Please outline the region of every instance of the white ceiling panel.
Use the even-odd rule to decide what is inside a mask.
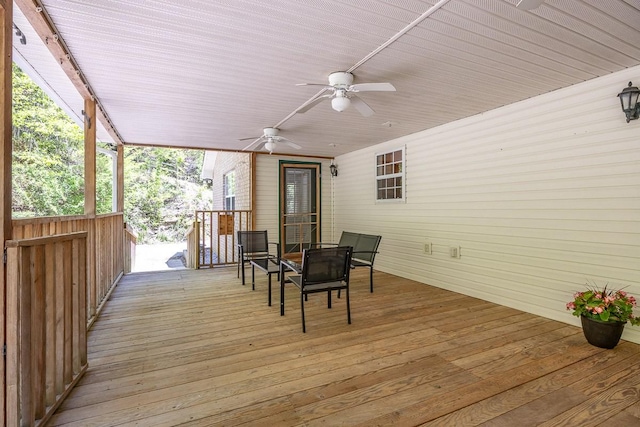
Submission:
[[[38,0],[44,10],[124,143],[234,150],[251,149],[251,142],[238,139],[261,135],[263,127],[279,126],[281,135],[303,146],[299,151],[282,146],[278,152],[307,155],[334,156],[426,129],[640,64],[640,2],[636,0],[546,0],[541,7],[528,12],[515,8],[517,0],[184,0]],[[366,92],[357,94],[375,110],[375,114],[364,118],[352,106],[341,114],[333,110],[328,99],[300,115],[295,110],[322,93],[323,86],[295,86],[299,83],[327,84],[330,72],[353,70],[355,82],[391,82],[397,92]],[[14,43],[16,50],[74,111],[82,103],[72,85],[59,83],[61,73],[44,46],[34,42],[24,46]],[[16,0],[16,9],[35,7],[33,1]],[[438,9],[424,17],[436,4]],[[23,15],[17,10],[16,21]]]

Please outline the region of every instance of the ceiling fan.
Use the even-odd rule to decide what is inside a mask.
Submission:
[[[521,0],[517,3],[516,8],[523,10],[531,10],[536,8],[540,6],[546,0]]]
[[[331,99],[332,108],[339,112],[343,112],[351,103],[365,117],[371,116],[375,112],[372,108],[354,93],[369,91],[396,91],[395,87],[390,83],[365,83],[353,84],[354,75],[349,72],[335,72],[329,75],[329,84],[301,83],[296,86],[315,85],[323,86],[328,90],[332,90],[331,94],[322,95],[308,103],[304,105],[295,112],[300,113],[304,113],[325,99]]]
[[[288,139],[278,135],[280,129],[271,127],[263,128],[263,135],[256,137],[243,138],[239,141],[252,140],[256,140],[250,146],[255,143],[259,143],[254,149],[259,150],[263,148],[271,154],[275,149],[277,144],[282,144],[286,145],[295,149],[301,149],[301,146],[298,145],[289,140]]]

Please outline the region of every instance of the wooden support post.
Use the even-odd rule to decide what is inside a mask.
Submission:
[[[115,208],[114,206],[116,212],[124,212],[124,148],[122,144],[117,144],[117,172],[115,177],[116,181],[117,201]]]
[[[251,216],[250,220],[251,222],[250,226],[250,230],[255,230],[255,219],[256,193],[257,171],[257,154],[252,151],[250,159],[250,206]]]
[[[96,113],[96,105],[94,100],[90,99],[86,99],[84,103],[84,130],[85,166],[84,181],[85,185],[84,198],[84,214],[90,217],[94,217],[96,213]]]
[[[0,0],[0,146],[0,169],[2,173],[0,197],[0,208],[2,216],[0,235],[3,250],[6,241],[11,239],[12,215],[12,44],[13,0]],[[2,282],[0,289],[0,307],[2,311],[2,316],[0,322],[0,349],[4,349],[6,341],[6,267],[5,263],[0,263]],[[4,357],[0,357],[0,425],[7,425],[5,400],[6,394],[6,365]]]
[[[96,175],[96,104],[94,99],[85,99],[84,106],[84,136],[85,140],[84,149],[85,164],[84,179],[85,188],[84,195],[84,212],[87,219],[88,232],[87,247],[87,259],[88,263],[87,268],[87,297],[90,310],[89,317],[93,317],[97,306],[96,285],[97,276],[96,271]]]

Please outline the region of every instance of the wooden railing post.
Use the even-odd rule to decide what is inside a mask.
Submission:
[[[189,258],[193,252],[195,257],[194,268],[211,268],[217,266],[233,264],[237,263],[236,236],[237,231],[252,230],[253,216],[251,210],[216,210],[212,211],[196,211],[194,225],[187,236],[192,236],[195,243],[193,248],[188,246]]]
[[[12,78],[13,0],[0,0],[0,171],[1,175],[0,208],[2,219],[0,225],[0,237],[4,250],[4,242],[11,238],[12,228],[11,218],[12,214]],[[7,272],[4,264],[0,262],[0,275],[2,282],[0,286],[0,307],[3,313],[0,323],[0,347],[4,346],[5,342],[6,308],[5,299]],[[7,425],[5,400],[6,392],[6,366],[4,358],[0,358],[0,425]]]
[[[124,251],[124,273],[127,274],[131,272],[133,267],[135,264],[135,255],[136,251],[137,235],[134,230],[130,228],[128,224],[124,223],[124,243],[123,247]]]

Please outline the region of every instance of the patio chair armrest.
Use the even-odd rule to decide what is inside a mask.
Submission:
[[[351,253],[355,254],[360,253],[373,254],[371,253],[376,254],[380,252],[376,251],[365,251],[359,250],[361,251],[355,251],[355,250]]]
[[[334,242],[317,242],[315,243],[310,243],[310,248],[314,248],[331,247],[335,247],[339,246],[339,244]]]

